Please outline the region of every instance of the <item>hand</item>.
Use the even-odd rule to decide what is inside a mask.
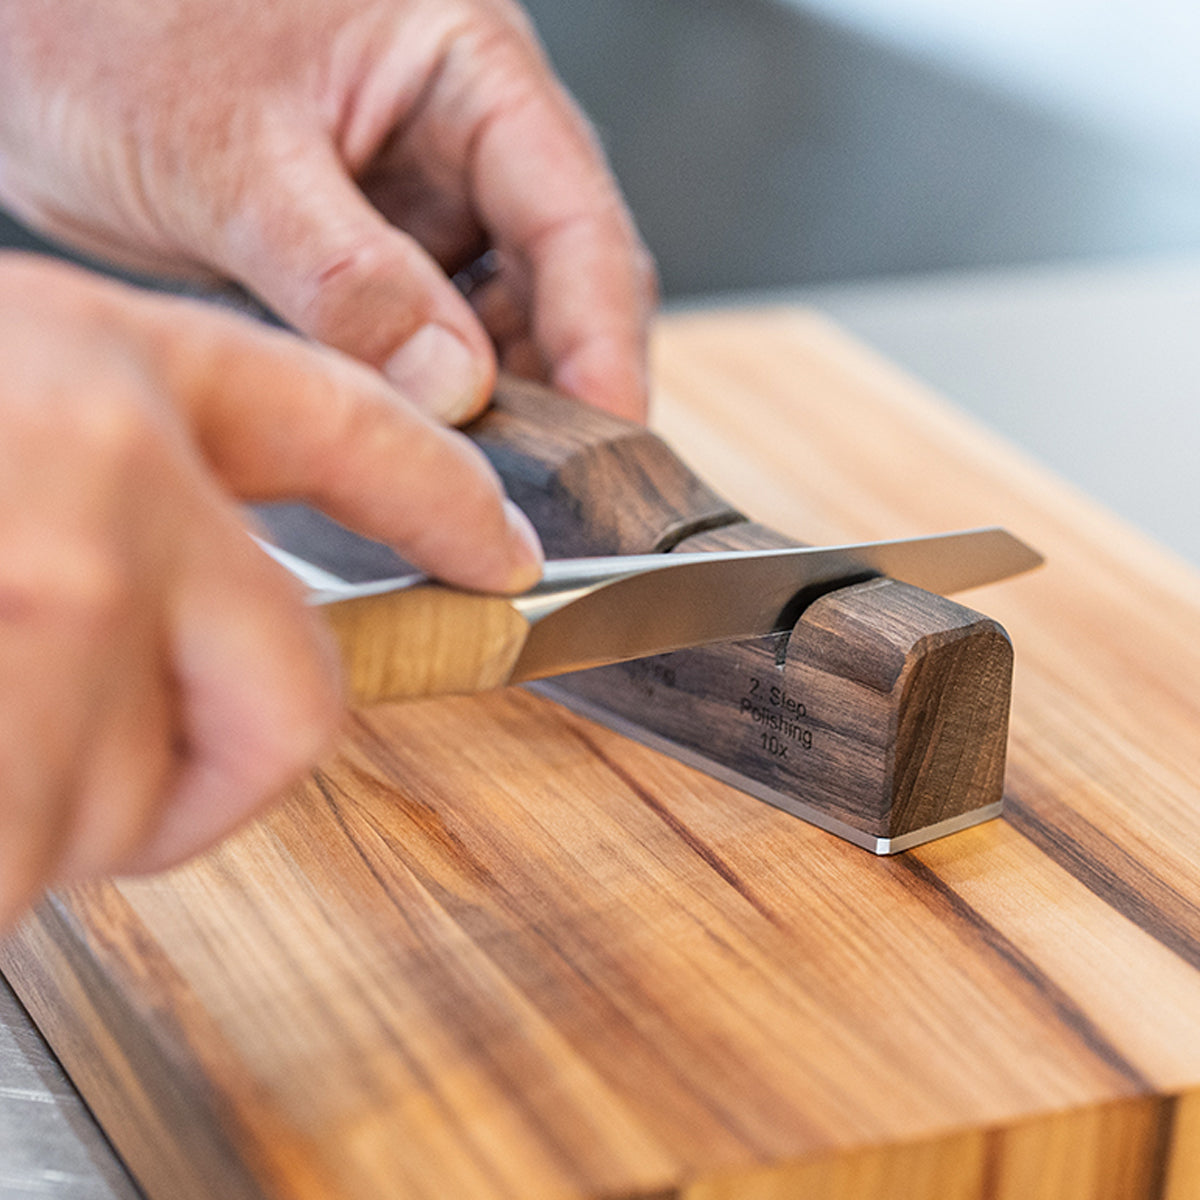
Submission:
[[[522,13],[511,0],[42,0],[6,0],[0,7],[0,195],[31,223],[94,254],[134,268],[188,275],[206,271],[240,282],[298,329],[379,369],[429,412],[460,422],[484,406],[494,379],[493,341],[506,368],[550,380],[572,394],[632,417],[645,413],[644,341],[653,295],[652,271],[589,128],[554,77]],[[467,304],[448,279],[491,247],[500,273]]]
[[[198,851],[240,823],[312,762],[337,727],[341,679],[328,640],[291,579],[250,540],[234,498],[306,497],[346,523],[395,545],[407,558],[453,582],[484,588],[523,588],[538,578],[540,555],[524,520],[503,502],[498,480],[469,441],[420,415],[371,371],[338,354],[199,305],[149,296],[62,265],[0,256],[0,810],[0,930],[45,884],[109,871],[159,868]]]

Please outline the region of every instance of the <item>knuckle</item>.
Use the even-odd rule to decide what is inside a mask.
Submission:
[[[90,461],[125,478],[128,472],[139,470],[150,458],[162,438],[159,426],[144,406],[131,397],[125,388],[112,388],[89,397],[87,402],[77,406],[73,415],[72,427],[79,446],[89,457]]]
[[[395,415],[390,405],[375,388],[375,380],[367,379],[362,382],[373,389],[356,386],[356,381],[348,381],[345,386],[330,386],[318,413],[310,424],[310,448],[303,461],[302,473],[307,489],[318,495],[337,496],[358,485],[359,469],[365,457],[387,450],[397,438]]]
[[[372,237],[341,248],[321,259],[313,272],[299,311],[299,322],[306,332],[319,341],[349,353],[374,366],[381,366],[398,341],[406,339],[425,319],[425,299],[420,289],[410,289],[407,296],[398,295],[398,282],[409,279],[412,273],[398,235]]]
[[[523,7],[512,0],[499,0],[493,10],[492,18],[497,28],[502,29],[525,47],[536,45],[538,40],[535,25],[531,16]]]
[[[52,581],[49,595],[54,611],[61,621],[82,634],[105,638],[121,625],[132,601],[133,585],[125,569],[116,556],[98,548],[77,553],[70,561],[61,563]]]
[[[70,412],[48,412],[39,417],[40,433],[59,445],[59,454],[78,466],[79,487],[63,507],[48,514],[37,507],[0,529],[0,623],[21,623],[100,635],[111,630],[133,603],[135,587],[130,551],[117,515],[127,511],[126,492],[151,470],[158,436],[149,418],[132,403],[102,399],[93,404],[61,406]]]
[[[131,602],[132,582],[118,555],[94,544],[63,539],[37,553],[7,564],[0,578],[0,620],[7,624],[58,628],[73,634],[100,637],[109,634],[119,624]]]
[[[470,41],[474,63],[485,62],[525,67],[536,52],[539,43],[531,20],[521,7],[507,0],[502,0],[487,11],[478,10],[472,14],[471,21],[465,32]]]
[[[551,103],[558,107],[562,104],[562,95],[552,82],[553,77],[532,27],[527,25],[525,16],[503,12],[476,15],[461,34],[456,47],[450,38],[446,45],[463,51],[454,58],[470,65],[470,72],[449,72],[463,90],[476,97],[486,97],[486,115],[481,118],[485,127],[505,122],[523,108]],[[479,142],[482,135],[477,131],[474,141]]]
[[[88,379],[84,388],[75,379],[39,390],[36,403],[6,414],[28,445],[54,448],[57,460],[77,463],[81,486],[115,484],[123,486],[151,463],[164,443],[164,427],[130,381],[117,376],[104,378],[102,365]]]
[[[76,554],[71,561],[63,564],[55,579],[59,609],[81,626],[98,632],[105,631],[115,626],[126,609],[131,595],[131,583],[116,556],[98,549]]]

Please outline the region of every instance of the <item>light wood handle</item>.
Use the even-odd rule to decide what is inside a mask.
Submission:
[[[529,624],[504,597],[462,592],[430,583],[380,595],[358,597],[322,605],[322,611],[338,642],[351,700],[360,704],[487,690],[505,685],[529,633]]]

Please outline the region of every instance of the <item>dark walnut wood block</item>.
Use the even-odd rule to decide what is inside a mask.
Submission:
[[[1000,523],[1047,554],[1045,569],[970,596],[1009,630],[1017,648],[1004,816],[892,857],[877,857],[523,689],[382,708],[355,715],[337,752],[278,808],[202,858],[159,877],[101,882],[50,896],[1,948],[0,963],[152,1200],[1192,1200],[1200,1186],[1200,578],[808,314],[782,311],[671,316],[656,348],[657,428],[719,493],[788,536],[827,543]],[[845,620],[806,613],[818,640]]]
[[[841,836],[878,852],[894,852],[998,814],[1001,808],[1012,668],[1012,647],[999,624],[958,604],[893,581],[878,579],[811,597],[791,635],[664,655],[548,681],[538,690]],[[506,380],[492,409],[470,432],[503,475],[509,493],[533,519],[551,556],[768,548],[798,543],[745,518],[696,478],[657,435],[532,386]]]

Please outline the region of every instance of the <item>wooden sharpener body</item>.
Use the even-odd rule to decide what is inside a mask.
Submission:
[[[683,651],[560,677],[537,686],[544,694],[876,853],[896,852],[1000,814],[1014,656],[1002,626],[960,604],[893,580],[875,578],[813,597],[790,634]],[[797,543],[743,517],[693,475],[656,434],[530,385],[508,381],[470,433],[499,471],[513,500],[532,518],[551,557],[781,547]]]

